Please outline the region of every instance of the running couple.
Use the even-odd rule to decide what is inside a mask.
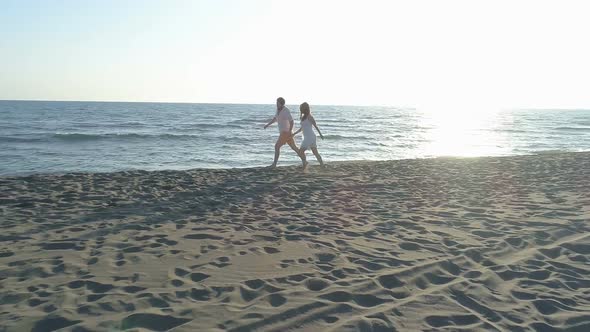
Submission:
[[[280,150],[283,145],[287,144],[298,154],[302,161],[304,170],[308,164],[306,160],[305,151],[310,148],[322,167],[324,165],[321,157],[317,149],[316,138],[313,128],[314,126],[323,140],[323,136],[311,114],[309,103],[305,102],[300,105],[300,127],[297,131],[293,133],[294,122],[289,109],[285,105],[285,98],[279,97],[276,102],[277,109],[276,116],[263,127],[266,128],[277,121],[280,134],[275,145],[274,163],[270,167],[275,168],[279,158]],[[302,131],[304,138],[299,149],[292,138],[297,134]]]

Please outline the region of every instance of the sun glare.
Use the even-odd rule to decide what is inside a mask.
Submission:
[[[425,129],[423,152],[428,156],[454,156],[469,157],[498,154],[497,153],[501,138],[493,129],[496,125],[498,120],[497,116],[499,112],[495,110],[483,110],[466,107],[456,107],[447,109],[438,109],[438,111],[430,111],[426,110],[423,115],[423,122]]]

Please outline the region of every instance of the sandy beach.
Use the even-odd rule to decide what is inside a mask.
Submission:
[[[305,174],[299,167],[239,169],[71,174],[0,178],[0,331],[115,331],[129,329],[136,331],[510,331],[590,331],[590,153],[565,153],[515,157],[453,158],[329,164],[325,169],[313,164]]]

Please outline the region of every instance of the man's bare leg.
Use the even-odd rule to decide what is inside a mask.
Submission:
[[[269,167],[274,168],[277,166],[277,165],[280,154],[280,150],[283,144],[280,137],[279,138],[275,145],[275,151],[274,160],[271,166]]]
[[[306,161],[306,157],[304,153],[298,148],[293,139],[288,142],[288,144],[298,155],[301,158],[304,169],[307,165],[309,163]]]

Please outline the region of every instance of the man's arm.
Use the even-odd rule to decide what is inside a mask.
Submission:
[[[277,121],[276,117],[272,117],[274,118],[268,122],[264,127],[264,129],[265,129],[272,124]]]
[[[290,120],[290,131],[291,133],[294,126],[294,121],[292,120]]]

